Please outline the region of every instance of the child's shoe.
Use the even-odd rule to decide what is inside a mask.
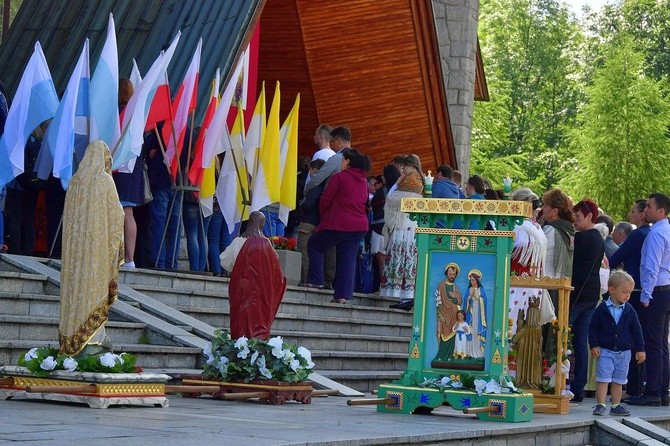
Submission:
[[[620,404],[615,407],[611,408],[609,413],[610,415],[621,416],[627,416],[631,415],[631,412],[624,406]]]
[[[606,408],[604,405],[598,404],[597,404],[594,409],[593,411],[593,415],[604,416],[606,413]]]

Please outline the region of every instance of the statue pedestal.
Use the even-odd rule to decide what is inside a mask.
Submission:
[[[1,366],[0,371],[0,399],[24,399],[54,401],[85,404],[92,408],[106,408],[112,405],[122,405],[160,407],[168,407],[168,400],[165,394],[165,385],[170,378],[168,375],[160,374],[136,373],[102,373],[57,371],[44,378],[35,377],[27,368],[15,366]]]
[[[287,280],[288,285],[297,286],[301,280],[301,269],[302,255],[299,251],[283,250],[276,250],[282,270]]]

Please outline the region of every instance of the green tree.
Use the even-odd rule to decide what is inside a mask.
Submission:
[[[480,35],[491,99],[490,103],[476,103],[473,120],[472,157],[472,171],[486,176],[499,183],[501,171],[506,170],[516,179],[515,184],[545,189],[557,182],[564,163],[572,157],[566,140],[566,132],[574,123],[581,90],[578,73],[581,68],[575,62],[582,36],[577,21],[558,0],[482,0],[480,8]]]
[[[654,80],[644,74],[644,55],[634,49],[634,43],[630,37],[620,34],[606,50],[603,65],[596,70],[593,84],[586,89],[588,103],[581,108],[578,117],[578,127],[571,132],[571,138],[578,162],[573,170],[565,179],[562,185],[577,199],[586,196],[593,197],[607,213],[618,219],[623,219],[634,200],[655,191],[665,191],[670,181],[668,167],[670,160],[670,145],[667,136],[667,127],[670,117],[670,105],[665,94],[662,82]]]

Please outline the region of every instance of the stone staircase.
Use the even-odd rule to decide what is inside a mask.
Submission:
[[[31,347],[58,346],[59,288],[44,275],[6,270],[11,268],[3,261],[0,265],[0,364],[7,365],[16,364],[20,355]],[[116,350],[131,353],[138,357],[138,364],[150,369],[195,368],[200,365],[200,349],[192,347],[185,347],[149,329],[146,323],[127,321],[119,312],[112,308],[109,322],[106,327],[107,333],[114,342]]]
[[[273,326],[272,335],[282,336],[286,341],[310,348],[318,373],[359,391],[368,392],[375,389],[381,383],[396,379],[405,368],[411,329],[411,314],[387,308],[393,301],[374,296],[356,295],[352,305],[331,304],[332,293],[289,286]],[[194,372],[201,367],[200,347],[211,335],[212,327],[228,328],[229,324],[228,279],[177,272],[138,270],[121,270],[120,277],[120,299],[112,308],[108,330],[116,349],[138,355],[138,363],[147,369],[157,369],[175,375]],[[56,343],[59,305],[57,278],[58,262],[44,260],[45,274],[27,273],[20,263],[8,261],[8,256],[3,255],[0,264],[0,364],[15,364],[19,354],[32,347]]]

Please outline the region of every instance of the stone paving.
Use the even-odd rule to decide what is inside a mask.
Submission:
[[[238,402],[219,401],[208,398],[183,398],[171,395],[168,408],[147,408],[131,407],[92,409],[82,406],[32,401],[0,401],[0,442],[28,442],[32,445],[199,445],[330,445],[441,444],[518,446],[547,444],[558,445],[587,444],[594,421],[612,418],[591,416],[592,399],[573,406],[569,415],[535,414],[534,421],[514,424],[479,421],[447,407],[436,409],[431,416],[378,413],[374,406],[346,406],[347,397],[315,397],[310,406],[292,402],[281,406],[264,405],[254,401]],[[633,415],[667,428],[670,420],[670,407],[645,408],[632,408]]]

